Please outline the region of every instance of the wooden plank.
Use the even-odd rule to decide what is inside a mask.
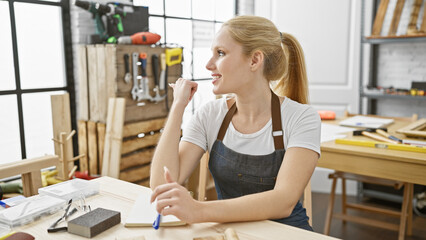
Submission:
[[[108,115],[107,120],[105,142],[104,155],[103,162],[102,175],[117,178],[119,177],[120,165],[121,152],[122,144],[122,136],[124,121],[125,103],[125,99],[121,98],[110,98],[108,106]]]
[[[352,222],[355,222],[359,224],[363,224],[364,225],[377,227],[390,230],[398,230],[398,225],[390,223],[372,219],[361,217],[349,215],[338,214],[334,214],[333,217],[344,220]]]
[[[131,123],[124,125],[123,132],[123,138],[128,137],[135,136],[139,134],[140,133],[147,133],[151,131],[155,131],[159,130],[163,128],[167,119],[168,118],[161,118],[157,119],[146,121]]]
[[[71,133],[72,129],[71,128],[71,115],[69,93],[57,95],[51,95],[52,120],[53,128],[53,138],[59,140],[60,138],[60,132],[64,132],[67,134]],[[55,155],[60,155],[61,147],[59,143],[55,141],[54,143]],[[68,141],[64,144],[66,144],[68,149],[73,149],[73,145],[72,141]],[[69,159],[73,158],[73,152],[69,151],[65,157]],[[69,167],[73,167],[73,163],[68,163]],[[60,169],[57,170],[60,171]]]
[[[97,131],[96,122],[92,121],[88,121],[87,123],[88,139],[88,152],[89,172],[92,176],[93,175],[99,174],[98,165],[98,148],[97,135]]]
[[[122,146],[121,153],[123,154],[127,154],[134,151],[151,146],[155,146],[158,142],[161,135],[160,133],[156,133],[153,135],[148,135],[142,138],[136,138],[129,140],[123,141]]]
[[[419,34],[419,32],[417,28],[417,22],[420,10],[422,3],[423,0],[415,0],[413,3],[412,7],[412,11],[411,11],[409,23],[407,29],[407,35],[414,35]]]
[[[388,36],[392,36],[396,35],[400,19],[405,1],[406,0],[398,0],[396,6],[394,10],[392,19],[388,34]]]
[[[148,177],[147,179],[135,182],[133,183],[146,187],[148,187],[149,189],[150,185],[150,180]]]
[[[426,32],[426,2],[423,7],[423,14],[422,23],[420,29],[419,29],[421,33],[425,34]]]
[[[57,166],[59,163],[59,157],[56,155],[47,155],[41,157],[29,159],[25,159],[23,160],[10,163],[2,164],[0,166],[0,178],[4,178],[25,173],[33,172],[34,171],[53,166]]]
[[[145,149],[133,153],[129,155],[123,156],[121,157],[120,166],[120,170],[123,170],[132,167],[140,165],[143,165],[151,162],[155,149],[156,148],[145,148]]]
[[[149,178],[150,174],[150,170],[151,168],[150,164],[149,164],[129,169],[125,171],[120,172],[119,177],[119,179],[130,182],[136,182],[143,179]]]
[[[83,120],[78,120],[78,141],[79,151],[79,155],[83,154],[86,155],[79,160],[80,170],[82,172],[88,171],[88,145],[87,126],[87,122]]]
[[[146,102],[146,105],[142,106],[137,106],[135,101],[129,96],[125,97],[126,101],[132,101],[131,105],[127,104],[126,108],[125,117],[125,122],[126,124],[134,122],[144,121],[154,119],[167,117],[168,113],[165,105],[165,101],[162,101],[156,104],[154,103]],[[173,92],[169,90],[168,95],[168,102],[170,108],[173,101]],[[118,97],[124,97],[119,94]]]
[[[380,3],[378,10],[376,14],[372,31],[372,36],[379,35],[381,34],[383,23],[386,13],[389,1],[390,0],[381,0]]]
[[[90,116],[89,115],[89,106],[88,83],[88,79],[87,73],[88,75],[87,64],[87,53],[86,46],[84,45],[79,45],[78,48],[77,59],[78,65],[78,104],[79,102],[78,109],[78,119],[88,121]]]
[[[105,141],[106,128],[106,124],[98,122],[97,125],[97,135],[98,141],[97,139],[98,145],[98,156],[99,162],[98,160],[99,165],[99,169],[102,169],[103,162],[103,158]]]
[[[112,44],[106,44],[105,47],[105,52],[106,80],[106,84],[104,87],[106,90],[107,100],[106,104],[108,104],[108,99],[116,97],[115,92],[116,94],[117,84],[117,68],[116,49],[116,45]]]
[[[108,99],[107,92],[106,71],[105,46],[102,44],[97,44],[96,46],[96,50],[97,72],[97,87],[98,91],[96,92],[92,92],[92,94],[96,94],[98,99],[99,122],[105,123],[106,122],[107,114],[107,109]]]
[[[69,180],[68,176],[69,170],[70,169],[69,165],[72,164],[71,169],[74,164],[75,163],[71,162],[70,163],[67,161],[72,159],[72,157],[70,158],[67,157],[71,151],[71,157],[72,155],[72,149],[69,149],[66,144],[67,140],[67,136],[68,134],[64,132],[61,132],[60,135],[60,141],[65,144],[61,144],[61,148],[60,161],[59,166],[61,166],[60,171],[58,171],[58,176],[56,177],[60,180],[64,181]]]
[[[87,52],[88,74],[88,80],[89,90],[88,88],[89,96],[89,116],[90,116],[89,120],[92,121],[96,122],[100,121],[100,116],[98,99],[97,94],[99,92],[97,80],[98,81],[97,71],[98,73],[97,66],[97,50],[95,46],[96,45],[87,45]]]

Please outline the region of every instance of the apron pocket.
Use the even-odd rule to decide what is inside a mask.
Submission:
[[[243,195],[256,193],[271,190],[275,187],[276,177],[263,177],[255,176],[244,174],[238,174],[239,184]]]

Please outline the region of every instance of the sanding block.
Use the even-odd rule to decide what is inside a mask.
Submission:
[[[81,216],[68,222],[68,232],[74,234],[89,238],[93,237],[102,232],[112,227],[121,222],[120,212],[115,211],[101,208],[98,208]]]

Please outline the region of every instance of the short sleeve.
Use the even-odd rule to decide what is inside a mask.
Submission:
[[[317,112],[310,106],[306,106],[306,109],[298,116],[290,127],[290,133],[288,138],[287,149],[293,147],[300,147],[310,149],[316,152],[320,155],[320,148],[321,126],[321,120]]]
[[[205,106],[204,108],[202,107],[197,110],[192,117],[190,121],[183,130],[183,135],[180,141],[184,141],[192,143],[202,148],[202,149],[206,151],[207,149],[207,136],[206,119],[207,118],[203,117],[205,110]]]

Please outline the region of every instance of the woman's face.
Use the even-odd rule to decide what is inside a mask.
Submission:
[[[243,55],[242,46],[231,38],[226,26],[217,33],[212,44],[212,51],[213,55],[206,65],[207,69],[212,72],[213,82],[213,93],[218,94],[235,93],[248,82],[248,75],[250,72],[250,58]]]

